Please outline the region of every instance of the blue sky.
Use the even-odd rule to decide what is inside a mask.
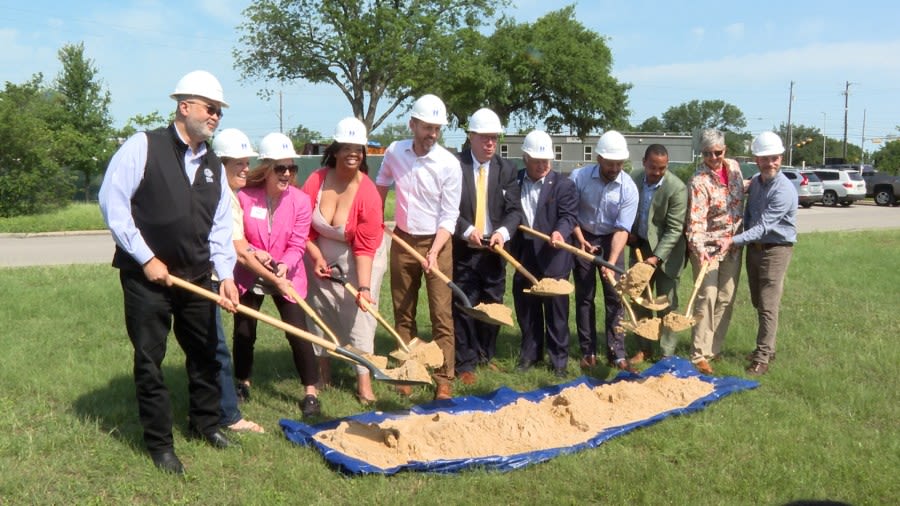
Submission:
[[[900,38],[895,25],[900,16],[900,4],[884,1],[742,2],[739,8],[725,1],[663,2],[617,1],[580,1],[575,8],[581,23],[607,38],[614,57],[613,76],[632,85],[629,105],[634,125],[685,101],[720,99],[740,107],[748,121],[748,129],[754,134],[787,121],[790,82],[794,80],[793,123],[824,128],[828,137],[843,138],[844,84],[849,80],[848,138],[858,146],[865,134],[865,150],[874,151],[880,146],[870,140],[900,133]],[[237,46],[242,13],[249,0],[197,0],[190,2],[147,0],[16,1],[4,0],[0,2],[0,80],[21,83],[40,71],[49,82],[60,70],[57,52],[64,43],[83,42],[113,100],[111,110],[116,125],[121,127],[130,116],[158,111],[166,115],[175,106],[168,97],[180,75],[200,67],[217,74],[225,89],[226,100],[232,104],[219,128],[234,127],[244,130],[254,142],[279,127],[278,99],[267,101],[256,96],[263,83],[243,83],[233,65],[232,50]],[[329,136],[338,120],[351,113],[349,106],[335,88],[298,82],[282,87],[285,130],[300,124]],[[532,21],[561,4],[542,1],[514,1],[504,12],[520,21]],[[447,145],[460,145],[464,136],[458,130],[445,133]]]

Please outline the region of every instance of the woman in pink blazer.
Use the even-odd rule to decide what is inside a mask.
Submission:
[[[237,195],[244,214],[244,233],[250,248],[267,252],[271,259],[269,266],[278,277],[287,278],[300,297],[306,297],[307,279],[302,259],[305,251],[311,220],[311,205],[308,196],[294,186],[298,168],[292,159],[297,156],[289,138],[278,132],[266,136],[260,143],[260,163],[248,176],[246,186]],[[280,292],[277,288],[262,282],[254,273],[239,265],[235,268],[235,280],[239,288],[241,304],[258,310],[266,293],[271,295],[283,321],[300,328],[306,329],[304,313],[292,298]],[[311,343],[286,333],[293,355],[294,363],[305,389],[305,395],[300,405],[304,416],[316,416],[321,412],[316,385],[319,380],[318,363]],[[256,340],[256,320],[239,313],[235,315],[233,345],[235,376],[238,383],[238,391],[245,399],[249,397],[254,345]]]

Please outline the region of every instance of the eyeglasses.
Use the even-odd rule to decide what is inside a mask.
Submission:
[[[298,173],[298,166],[294,164],[290,165],[274,165],[273,171],[277,174],[281,174],[287,171],[292,175]]]
[[[719,157],[723,155],[724,154],[724,150],[717,150],[713,151],[702,151],[702,156],[705,157]]]
[[[221,119],[223,116],[223,111],[221,107],[216,106],[209,104],[194,101],[186,100],[185,102],[190,104],[204,106],[209,116],[216,115]]]

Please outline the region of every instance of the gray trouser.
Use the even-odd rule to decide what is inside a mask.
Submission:
[[[751,244],[747,246],[746,263],[749,288],[752,304],[756,308],[758,316],[758,327],[756,347],[752,360],[767,364],[776,351],[776,339],[781,299],[783,292],[784,279],[792,256],[793,248],[789,246],[772,246]]]

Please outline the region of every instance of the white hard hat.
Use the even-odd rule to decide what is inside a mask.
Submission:
[[[418,119],[426,123],[438,125],[444,125],[448,124],[446,107],[442,100],[436,96],[431,94],[426,94],[419,98],[413,105],[411,112],[411,117]]]
[[[535,130],[526,135],[524,141],[522,150],[532,158],[539,159],[545,159],[549,160],[554,158],[554,155],[551,137],[545,131]]]
[[[275,160],[290,158],[294,158],[298,156],[294,149],[291,139],[282,133],[275,132],[266,135],[261,141],[259,147],[259,158]]]
[[[184,96],[199,96],[220,103],[222,107],[226,107],[230,106],[224,101],[223,89],[219,81],[211,73],[201,70],[195,70],[187,74],[180,79],[176,85],[174,90],[170,97],[177,100]]]
[[[343,119],[337,124],[333,138],[335,142],[361,145],[365,146],[368,142],[366,132],[366,128],[363,122],[354,117],[348,117]]]
[[[469,119],[467,132],[471,132],[485,134],[499,134],[504,131],[499,118],[493,111],[487,108],[478,109]]]
[[[247,136],[239,130],[234,128],[227,128],[216,134],[212,142],[212,147],[216,154],[221,158],[225,157],[232,158],[247,158],[259,156],[254,150]]]
[[[604,133],[597,142],[596,153],[604,159],[617,161],[629,159],[629,153],[626,139],[622,134],[613,130]]]
[[[784,153],[785,149],[781,139],[778,135],[770,131],[765,131],[758,135],[752,142],[751,147],[751,151],[754,156],[761,156],[778,155]]]

